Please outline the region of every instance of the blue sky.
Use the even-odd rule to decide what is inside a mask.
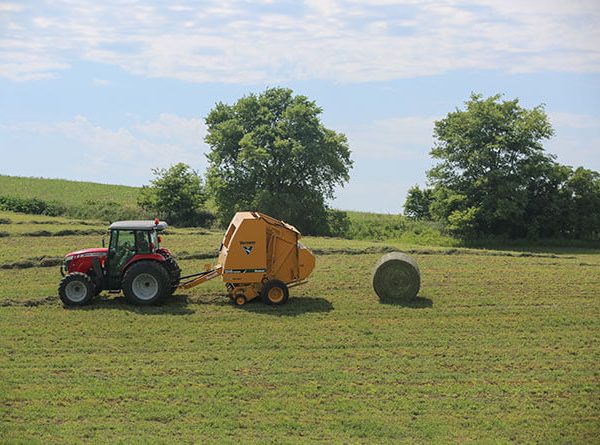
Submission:
[[[355,162],[351,181],[337,192],[334,208],[399,213],[408,187],[426,182],[425,172],[430,166],[433,122],[461,105],[472,91],[489,95],[503,92],[507,98],[518,97],[527,108],[543,103],[558,134],[545,146],[561,163],[600,170],[600,5],[599,1],[503,0],[366,0],[246,1],[242,0],[161,2],[139,1],[26,1],[0,3],[0,174],[51,177],[133,185],[147,184],[153,167],[165,167],[182,160],[201,172],[206,168],[203,119],[217,101],[232,102],[247,93],[260,91],[270,86],[285,86],[316,101],[324,110],[322,117],[328,127],[347,134]]]

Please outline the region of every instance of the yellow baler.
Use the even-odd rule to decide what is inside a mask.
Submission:
[[[290,287],[303,284],[314,268],[315,258],[311,251],[299,242],[301,235],[299,231],[291,225],[258,212],[237,212],[229,225],[222,242],[217,264],[212,268],[193,280],[182,284],[183,288],[193,287],[217,276],[221,276],[227,287],[228,295],[239,306],[259,296],[268,304],[282,304],[287,301]]]

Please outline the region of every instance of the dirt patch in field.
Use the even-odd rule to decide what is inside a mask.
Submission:
[[[201,252],[191,253],[183,252],[180,254],[176,254],[176,258],[182,260],[205,259],[212,259],[218,257],[219,253],[218,251],[210,251],[208,252]]]
[[[6,299],[0,300],[0,307],[35,307],[45,305],[55,304],[59,300],[57,296],[47,296],[42,298],[22,300]]]
[[[562,259],[575,259],[575,256],[570,256],[551,254],[524,252],[507,252],[485,251],[465,249],[456,249],[454,248],[442,250],[438,249],[409,249],[403,250],[390,246],[371,246],[362,249],[350,248],[315,248],[310,250],[316,255],[353,255],[376,254],[381,254],[400,251],[404,253],[416,255],[461,255],[484,256],[521,257],[549,258]],[[215,258],[219,255],[219,251],[199,252],[191,252],[183,251],[179,253],[175,253],[176,258],[180,260],[207,259],[211,259]]]
[[[24,224],[29,225],[72,225],[97,226],[101,226],[106,225],[102,222],[96,221],[86,221],[82,220],[66,221],[44,220],[30,220],[26,221],[17,221],[13,224],[22,225]],[[3,218],[0,218],[0,224],[2,224]]]
[[[62,261],[62,258],[56,257],[47,257],[43,256],[28,259],[16,262],[0,264],[0,269],[23,269],[37,267],[52,267],[60,265]]]
[[[325,249],[316,248],[311,251],[317,255],[333,255],[337,254],[356,255],[369,254],[388,253],[398,251],[405,253],[417,255],[461,255],[484,256],[523,257],[547,258],[564,259],[575,259],[575,256],[567,256],[551,254],[524,252],[512,253],[514,252],[504,252],[484,251],[464,249],[448,249],[444,250],[426,249],[411,249],[403,250],[390,246],[373,246],[362,249],[342,248],[323,248]]]
[[[106,232],[101,229],[88,229],[78,230],[67,229],[59,231],[51,232],[46,230],[42,230],[22,233],[20,236],[29,237],[40,237],[63,236],[73,236],[90,235],[103,234]]]
[[[43,224],[48,225],[61,225],[72,224],[70,223],[60,221],[44,220],[31,220],[29,221],[19,221],[15,222],[15,224],[20,225],[25,225],[23,224],[32,225],[39,225]]]

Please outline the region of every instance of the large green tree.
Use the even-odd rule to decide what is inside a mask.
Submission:
[[[307,233],[326,233],[330,231],[329,222],[339,220],[328,215],[327,200],[333,197],[335,187],[348,182],[351,165],[350,150],[345,135],[326,128],[320,120],[322,109],[303,95],[294,95],[290,89],[280,88],[270,88],[259,94],[250,94],[240,99],[232,105],[217,103],[206,118],[207,132],[206,141],[211,148],[208,158],[207,184],[218,208],[218,214],[223,224],[227,223],[237,210],[258,210],[291,222]]]
[[[151,170],[155,177],[148,186],[143,186],[138,197],[138,204],[144,209],[153,213],[157,216],[165,219],[170,223],[181,226],[198,226],[205,225],[211,221],[210,213],[202,209],[206,199],[203,182],[198,173],[185,163],[178,163],[167,169],[159,168]]]
[[[544,151],[542,141],[553,136],[553,130],[542,105],[529,109],[521,107],[518,99],[502,101],[501,94],[485,98],[473,93],[463,109],[457,109],[435,123],[434,134],[436,141],[430,154],[440,162],[427,173],[433,189],[434,198],[430,210],[434,218],[444,221],[454,231],[463,235],[500,235],[512,237],[526,236],[531,217],[527,212],[530,194],[544,193],[544,189],[558,187],[549,178],[554,172],[556,165],[551,156]]]
[[[434,130],[435,144],[430,155],[439,161],[427,174],[431,188],[422,190],[414,186],[409,192],[405,205],[405,214],[418,218],[431,218],[445,224],[451,231],[464,237],[498,236],[514,238],[548,238],[559,237],[597,240],[600,236],[600,173],[580,167],[576,169],[556,163],[553,156],[544,151],[542,142],[552,136],[554,132],[542,105],[529,109],[523,108],[517,99],[504,101],[497,95],[486,98],[473,93],[463,109],[458,109],[436,122]]]

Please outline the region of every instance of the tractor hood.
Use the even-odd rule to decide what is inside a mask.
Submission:
[[[84,249],[68,253],[65,257],[67,259],[72,259],[76,257],[102,257],[107,255],[108,249],[106,248],[90,248],[88,249]]]

